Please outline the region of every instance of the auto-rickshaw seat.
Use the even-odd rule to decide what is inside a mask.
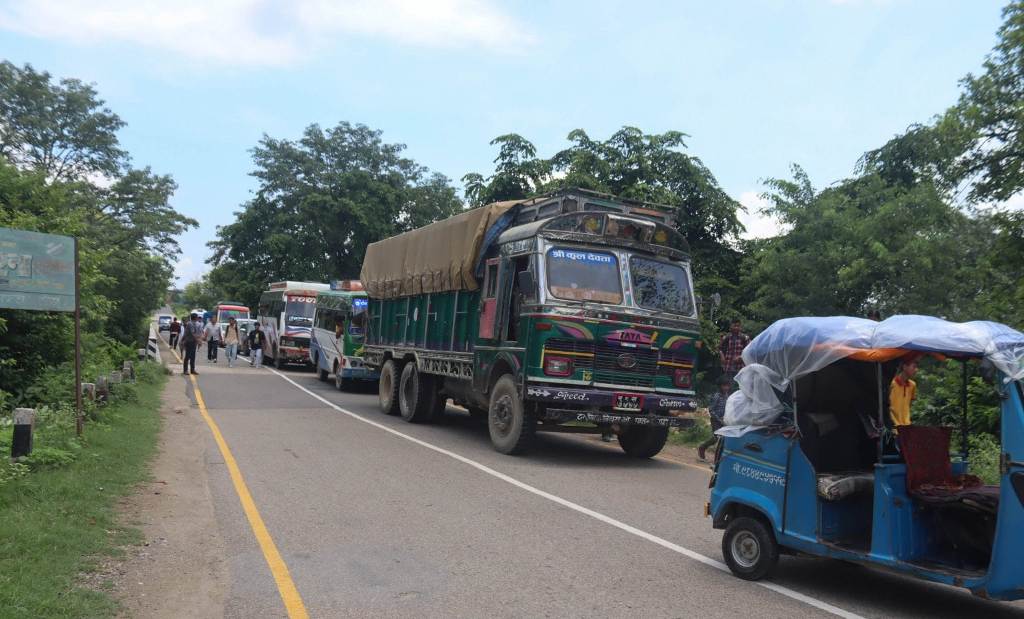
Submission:
[[[929,426],[900,426],[898,437],[898,442],[906,464],[907,494],[920,502],[932,504],[947,504],[955,501],[980,511],[994,513],[998,506],[999,488],[995,486],[984,486],[980,479],[972,475],[954,476],[949,455],[952,428]]]

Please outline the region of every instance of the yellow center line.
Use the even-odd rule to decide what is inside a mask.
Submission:
[[[309,616],[286,564],[280,554],[256,506],[236,461],[215,421],[209,414],[195,375],[188,375],[193,386],[197,404],[202,416],[210,429],[226,464],[235,489],[252,530],[258,542],[275,581],[288,615],[292,619],[308,619]],[[181,356],[172,348],[171,351],[181,363]]]

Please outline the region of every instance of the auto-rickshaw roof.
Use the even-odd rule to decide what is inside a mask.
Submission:
[[[879,322],[853,317],[802,317],[785,319],[775,322],[752,340],[742,353],[745,367],[735,376],[739,389],[728,398],[724,419],[725,425],[717,434],[736,436],[775,423],[784,407],[777,394],[786,390],[793,381],[845,358],[867,361],[886,361],[914,353],[931,353],[960,358],[983,358],[988,360],[1010,380],[1024,380],[1024,334],[1000,323],[981,321],[956,323],[929,316],[902,315]]]
[[[743,353],[744,363],[765,365],[789,381],[819,369],[841,358],[850,358],[866,361],[886,361],[914,353],[935,353],[957,358],[970,357],[987,359],[1011,379],[1024,379],[1024,334],[1003,324],[989,321],[953,322],[930,316],[912,315],[897,315],[880,322],[854,317],[797,317],[777,321],[752,340]]]

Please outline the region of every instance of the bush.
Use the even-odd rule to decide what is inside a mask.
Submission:
[[[35,427],[33,435],[33,453],[15,463],[9,463],[7,457],[10,452],[13,433],[13,399],[0,391],[0,454],[0,485],[36,470],[62,468],[74,462],[88,442],[88,433],[84,442],[76,434],[76,415],[73,398],[73,373],[69,379],[61,368],[50,368],[29,391],[40,399],[24,403],[36,409]],[[123,383],[112,387],[107,404],[132,403],[139,401],[139,386],[160,381],[165,368],[161,364],[143,363],[136,366],[136,377],[139,384]],[[112,368],[122,366],[124,347],[115,345],[103,348],[92,360],[102,359],[107,364],[104,372],[93,365],[95,374],[107,373]],[[110,420],[103,420],[106,407],[85,399],[83,403],[83,412],[91,427],[105,427]]]
[[[973,434],[968,437],[969,443],[969,472],[981,478],[985,484],[994,485],[1000,482],[1000,471],[999,462],[1001,454],[1001,447],[997,439],[992,434]]]
[[[709,421],[705,418],[697,418],[693,426],[673,430],[670,434],[670,441],[674,444],[688,445],[692,446],[697,445],[710,438],[712,433]]]

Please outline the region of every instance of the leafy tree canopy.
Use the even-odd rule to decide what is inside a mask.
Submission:
[[[215,266],[209,278],[223,285],[224,294],[254,303],[266,282],[283,279],[321,281],[339,278],[357,278],[367,244],[457,213],[462,207],[448,179],[401,155],[405,145],[384,143],[380,131],[344,122],[326,130],[311,124],[298,141],[264,137],[252,152],[259,186],[253,199],[244,204],[235,222],[219,229],[217,239],[209,244],[214,251],[211,261]]]

